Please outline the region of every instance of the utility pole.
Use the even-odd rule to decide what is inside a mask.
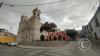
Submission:
[[[10,33],[12,33],[12,25],[10,28]]]

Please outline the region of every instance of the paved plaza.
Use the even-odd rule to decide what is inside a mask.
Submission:
[[[82,50],[78,48],[78,44],[77,43],[79,42],[75,41],[70,41],[70,42],[65,45],[66,46],[52,47],[39,47],[41,48],[37,47],[27,46],[22,46],[22,45],[18,47],[11,47],[0,45],[0,56],[100,56],[100,50],[99,46],[93,43],[92,42],[92,47],[87,51],[82,51]]]

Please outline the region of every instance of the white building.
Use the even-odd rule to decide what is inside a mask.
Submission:
[[[100,3],[99,6],[96,12],[93,17],[85,28],[85,29],[81,31],[85,31],[86,35],[85,33],[85,36],[90,38],[93,39],[97,39],[95,40],[100,39]]]
[[[34,14],[29,18],[28,17],[23,15],[21,18],[21,20],[19,26],[17,38],[17,42],[20,43],[33,43],[34,40],[40,40],[40,29],[41,25],[40,20],[40,13],[41,13],[39,9],[38,11],[37,7],[35,10],[34,8],[32,13]]]

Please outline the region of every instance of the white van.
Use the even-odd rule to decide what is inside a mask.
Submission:
[[[8,46],[17,46],[19,44],[16,42],[12,42],[8,43]]]

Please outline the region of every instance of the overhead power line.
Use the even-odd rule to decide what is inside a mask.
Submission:
[[[43,13],[48,13],[57,12],[65,10],[75,8],[75,7],[80,6],[80,5],[90,1],[91,0],[86,0],[84,1],[83,1],[77,4],[73,5],[70,7],[61,9],[49,11],[47,12],[40,12]],[[69,11],[70,10],[68,10],[68,11]]]
[[[54,10],[47,12],[41,12],[43,13],[47,13],[60,11],[73,8],[74,7],[80,6],[80,5],[85,3],[89,1],[90,0],[86,0],[84,1],[83,1],[75,5],[73,5],[70,7],[62,9]],[[12,7],[17,6],[33,6],[44,5],[56,3],[65,1],[67,0],[62,0],[54,2],[53,2],[41,4],[29,5],[13,5],[5,3],[7,5]]]
[[[62,9],[49,11],[50,12],[43,12],[41,13],[46,13],[53,12],[60,11],[68,9],[79,6],[81,4],[83,4],[89,1],[90,0],[86,0],[82,2],[75,5],[73,5],[70,7]]]
[[[5,3],[6,5],[11,6],[35,6],[44,5],[57,3],[62,2],[67,0],[61,0],[59,1],[53,2],[40,4],[30,5],[19,5],[9,4]]]

